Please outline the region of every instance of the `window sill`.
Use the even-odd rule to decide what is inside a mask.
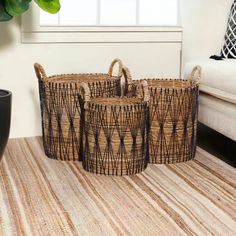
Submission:
[[[41,28],[33,31],[22,30],[22,43],[120,43],[161,42],[182,42],[182,27],[175,27],[169,26],[171,27],[39,27]]]

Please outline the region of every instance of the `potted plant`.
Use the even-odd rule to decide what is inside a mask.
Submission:
[[[12,93],[9,91],[0,89],[0,161],[1,159],[8,140],[10,127],[11,113],[11,103]],[[32,0],[0,0],[0,22],[3,21],[7,21],[11,20],[14,16],[18,16],[28,10]],[[34,0],[38,5],[40,8],[47,12],[52,14],[57,13],[60,9],[60,0]]]

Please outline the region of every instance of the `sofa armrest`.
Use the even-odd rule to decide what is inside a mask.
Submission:
[[[203,84],[201,84],[200,87],[200,91],[203,93],[208,94],[215,97],[228,102],[236,105],[236,95],[229,93],[226,92],[218,89],[207,86]]]

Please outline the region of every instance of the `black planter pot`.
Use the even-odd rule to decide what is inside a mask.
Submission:
[[[2,157],[8,140],[10,128],[11,114],[11,104],[12,94],[10,91],[4,90],[0,90],[0,161]]]

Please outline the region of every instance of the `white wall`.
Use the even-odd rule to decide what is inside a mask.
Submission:
[[[115,57],[121,58],[130,69],[135,77],[153,77],[157,76],[178,77],[180,66],[179,54],[181,49],[181,45],[177,46],[173,43],[168,44],[164,43],[122,43],[103,43],[97,44],[93,43],[85,44],[21,44],[20,22],[19,19],[4,23],[0,23],[0,88],[8,89],[13,92],[13,105],[12,114],[11,137],[22,137],[40,135],[41,131],[40,115],[37,82],[33,68],[33,63],[38,62],[44,65],[47,74],[81,72],[107,72],[109,63]]]
[[[181,10],[183,30],[183,65],[189,61],[195,61],[201,59],[208,59],[212,55],[216,54],[219,55],[223,42],[224,36],[226,29],[228,16],[230,9],[233,0],[181,0]]]

